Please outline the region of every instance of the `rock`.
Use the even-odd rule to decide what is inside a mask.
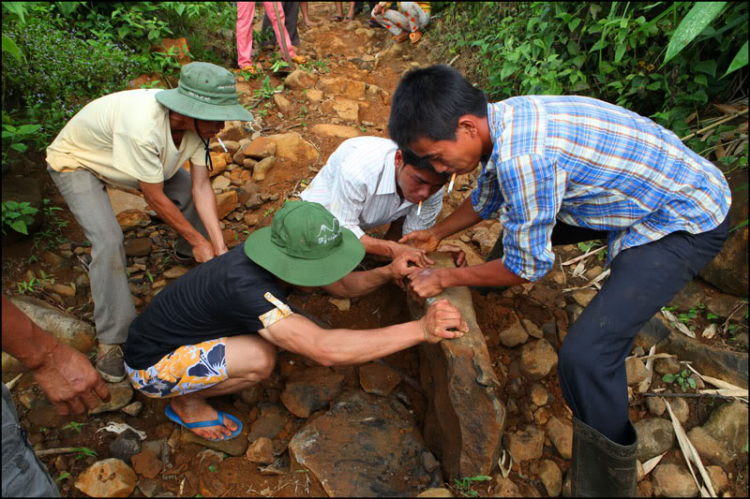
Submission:
[[[718,466],[706,466],[706,471],[710,479],[715,492],[718,494],[720,494],[729,489],[729,484],[728,479],[726,474],[722,468]]]
[[[126,240],[124,244],[125,252],[128,257],[137,257],[146,256],[151,253],[151,238],[136,238]]]
[[[273,95],[273,100],[277,107],[284,115],[288,115],[294,111],[292,104],[287,98],[282,95],[277,93]]]
[[[591,289],[585,289],[577,290],[572,293],[572,296],[576,303],[585,308],[596,295],[598,291]]]
[[[740,300],[734,296],[718,293],[707,298],[706,305],[707,310],[719,316],[720,318],[724,319],[728,318]],[[746,305],[742,311],[738,311],[736,317],[741,317],[748,310]]]
[[[257,186],[251,182],[245,184],[239,192],[238,195],[238,204],[244,205],[247,208],[253,209],[258,207],[262,205],[262,202],[258,194]]]
[[[444,488],[429,488],[422,492],[417,495],[417,497],[453,497],[450,491]]]
[[[528,339],[529,335],[520,322],[515,314],[512,314],[513,322],[504,330],[499,333],[499,339],[501,344],[509,348],[524,344]]]
[[[259,137],[251,142],[247,147],[243,149],[244,156],[259,160],[270,157],[275,156],[278,148],[275,140],[270,137]]]
[[[476,228],[472,237],[472,241],[476,242],[480,247],[480,251],[482,255],[489,255],[489,254],[496,243],[498,238],[498,234],[491,231],[485,227]]]
[[[310,88],[312,89],[307,89],[306,94],[306,98],[309,103],[314,104],[320,103],[323,99],[324,93],[320,90]]]
[[[223,152],[223,151],[218,153],[214,152],[210,153],[211,158],[211,162],[213,169],[209,173],[209,177],[214,177],[220,175],[227,169],[227,165],[232,162],[232,155]]]
[[[286,77],[284,81],[284,85],[286,88],[301,89],[307,89],[308,94],[314,85],[315,87],[316,79],[312,74],[296,69]]]
[[[627,384],[632,385],[639,384],[643,381],[649,378],[652,374],[646,367],[642,360],[636,357],[627,358],[625,363],[627,376]]]
[[[260,215],[256,214],[246,214],[243,219],[244,224],[249,227],[253,227],[256,226],[260,218]]]
[[[553,460],[546,459],[541,462],[539,476],[547,491],[547,495],[550,497],[558,497],[562,490],[562,473],[559,467]]]
[[[701,284],[700,279],[693,279],[678,292],[670,303],[670,306],[674,306],[679,310],[687,310],[697,305],[706,301],[704,288],[705,284]]]
[[[221,220],[238,207],[239,203],[237,192],[233,190],[217,195],[216,198],[218,209],[218,216],[219,220]]]
[[[553,416],[548,421],[545,428],[547,434],[560,455],[565,459],[570,460],[572,456],[573,432],[572,425],[566,421],[557,418]]]
[[[672,398],[669,402],[673,412],[678,421],[682,424],[686,424],[689,418],[689,406],[687,402],[684,398]]]
[[[137,478],[135,473],[126,463],[119,459],[111,458],[96,462],[87,469],[80,475],[75,483],[75,487],[89,496],[94,497],[127,497],[132,493],[135,488]]]
[[[225,190],[227,188],[231,185],[231,180],[223,176],[218,176],[213,179],[211,184],[213,189]]]
[[[749,283],[748,250],[748,225],[731,232],[718,254],[700,273],[701,277],[718,288],[725,293],[737,296],[748,296]],[[729,181],[729,186],[732,193],[732,202],[728,214],[731,227],[735,227],[741,222],[748,219],[748,189],[740,187],[747,185],[749,173],[745,170],[731,175]]]
[[[355,122],[359,122],[359,106],[357,102],[346,99],[338,98],[333,102],[333,109],[341,119]]]
[[[224,147],[223,146],[217,141],[211,143],[210,147],[211,151],[216,152],[223,152],[226,146],[226,152],[232,155],[238,151],[242,144],[238,141],[228,140],[222,140]]]
[[[225,126],[223,130],[219,132],[217,136],[226,142],[227,140],[232,141],[240,141],[248,136],[244,128],[243,122],[235,120],[236,121],[226,121]]]
[[[133,229],[145,227],[149,225],[151,221],[150,216],[141,210],[131,209],[120,212],[117,216],[117,220],[123,233]]]
[[[41,300],[31,297],[15,295],[8,298],[15,305],[38,326],[48,332],[60,342],[86,354],[94,347],[96,335],[94,328],[87,323],[77,319],[73,316]],[[20,362],[9,354],[2,352],[2,372],[20,372],[26,370]]]
[[[111,398],[109,402],[101,404],[89,411],[89,414],[96,414],[111,411],[117,411],[129,404],[132,399],[134,392],[133,388],[130,382],[127,379],[118,383],[107,383]]]
[[[107,187],[107,192],[113,211],[116,216],[125,211],[130,210],[135,210],[145,212],[147,209],[148,205],[143,197],[129,193],[119,189],[111,187]]]
[[[671,422],[662,418],[647,418],[639,421],[634,425],[638,435],[638,442],[637,459],[644,462],[669,450],[675,444],[675,434]]]
[[[344,376],[334,372],[325,367],[314,367],[297,374],[287,382],[285,389],[281,396],[281,401],[289,411],[298,417],[305,418],[309,417],[311,413],[322,408],[340,393]]]
[[[189,268],[179,265],[166,270],[163,274],[163,277],[170,279],[176,279],[188,273],[190,269]]]
[[[458,247],[464,252],[466,256],[466,260],[470,266],[478,265],[485,263],[485,259],[480,255],[472,245],[467,244],[467,242],[457,239],[448,239],[444,240],[444,244],[450,244]]]
[[[521,352],[521,357],[520,368],[522,373],[528,380],[537,381],[546,377],[557,366],[558,358],[557,354],[554,349],[546,339],[540,339],[524,345]]]
[[[326,93],[338,95],[355,101],[365,97],[366,85],[364,82],[349,79],[340,77],[323,77],[318,82],[318,87]]]
[[[533,383],[531,387],[531,399],[534,404],[540,407],[547,405],[551,400],[551,395],[545,387],[539,383]]]
[[[509,450],[515,462],[531,460],[541,458],[544,444],[544,432],[540,430],[534,425],[528,425],[522,430],[517,431],[509,436]]]
[[[76,295],[76,291],[71,286],[62,284],[54,284],[50,286],[51,291],[57,293],[62,296],[69,297],[73,297]]]
[[[707,422],[703,427],[707,433],[725,446],[727,453],[731,456],[743,453],[748,441],[748,407],[737,400],[732,402],[726,403],[713,410]]]
[[[676,374],[683,370],[682,366],[676,359],[672,358],[666,358],[662,359],[656,359],[654,365],[654,369],[657,373],[662,375],[667,374]]]
[[[346,139],[361,136],[361,132],[357,129],[349,126],[329,124],[316,124],[310,130],[313,134],[324,137],[330,137]]]
[[[528,335],[533,337],[539,339],[543,338],[543,333],[539,327],[531,321],[527,319],[523,319],[522,323],[524,328],[528,334]]]
[[[248,437],[248,441],[255,441],[260,438],[265,437],[271,439],[276,438],[278,434],[282,431],[291,419],[290,415],[282,408],[276,405],[265,405],[261,407],[261,413],[257,420],[252,425]]]
[[[726,453],[723,445],[709,434],[703,427],[693,427],[687,434],[689,439],[705,463],[707,462],[719,464],[724,467],[728,466],[733,457]]]
[[[448,480],[488,474],[496,467],[506,415],[504,405],[495,390],[500,383],[493,368],[484,336],[477,322],[470,290],[466,287],[454,287],[443,291],[436,299],[448,298],[458,309],[470,329],[460,339],[432,344],[423,343],[420,347],[421,383],[427,395],[427,409],[424,419],[424,438],[430,448],[442,463],[442,469]],[[435,261],[435,267],[454,267],[452,257],[445,253],[431,252],[428,256]],[[408,302],[412,317],[418,319],[424,314],[425,308],[411,297]]]
[[[119,459],[128,464],[131,464],[131,457],[141,452],[142,448],[141,444],[141,440],[138,434],[131,430],[126,430],[118,435],[109,447],[112,457]]]
[[[260,437],[251,444],[247,449],[246,456],[249,461],[262,464],[269,464],[274,460],[273,451],[273,445],[270,439],[265,437]]]
[[[173,495],[164,495],[167,494],[172,494],[169,492],[163,492],[160,480],[156,479],[150,479],[142,477],[138,483],[138,489],[144,496],[149,497],[173,497]]]
[[[309,142],[303,139],[299,133],[295,132],[275,135],[267,137],[276,144],[276,151],[275,156],[278,158],[283,158],[288,161],[294,162],[297,167],[303,167],[308,166],[316,162],[319,158],[319,154],[316,148]]]
[[[386,49],[380,53],[380,58],[395,59],[399,58],[403,54],[404,48],[402,45],[394,42]]]
[[[349,310],[351,306],[351,300],[347,298],[340,299],[334,298],[329,298],[329,302],[336,306],[340,311],[344,312]]]
[[[55,272],[62,268],[66,263],[66,259],[46,249],[43,253],[44,262],[50,265],[50,271]]]
[[[421,458],[423,469],[429,473],[431,473],[438,468],[440,464],[437,460],[432,452],[427,451],[422,453]]]
[[[159,459],[156,453],[150,450],[145,450],[138,454],[132,456],[131,460],[134,470],[137,474],[149,479],[153,479],[157,477],[160,472],[162,467],[162,463]]]
[[[698,489],[690,473],[680,465],[661,463],[656,467],[652,473],[652,481],[654,488],[654,495],[658,497],[662,496],[667,497],[695,497],[699,495]]]
[[[252,177],[254,182],[258,182],[264,180],[268,171],[273,167],[276,159],[276,158],[272,156],[262,160],[256,164],[254,168]]]
[[[653,497],[653,486],[650,480],[645,480],[638,483],[637,491],[636,493],[637,497]]]
[[[186,428],[182,427],[180,440],[184,444],[188,444],[192,443],[223,452],[232,456],[240,456],[244,454],[248,445],[248,441],[245,435],[247,434],[247,426],[244,424],[242,433],[233,439],[214,442],[200,437]]]
[[[662,397],[646,397],[646,404],[651,415],[659,417],[663,415],[666,410],[666,403]]]
[[[345,394],[336,401],[328,412],[305,425],[292,439],[289,445],[289,451],[293,461],[292,469],[306,468],[320,481],[325,492],[330,496],[404,496],[413,494],[421,484],[430,483],[431,477],[422,467],[420,455],[427,450],[414,420],[401,403],[394,398],[382,398],[356,391]],[[438,473],[438,481],[442,481]]]
[[[363,389],[368,393],[387,397],[391,392],[401,381],[402,377],[391,368],[381,363],[375,362],[360,367],[359,372],[360,383]]]
[[[144,405],[139,401],[135,401],[137,402],[133,402],[122,408],[122,411],[129,415],[133,417],[137,417],[140,413]]]
[[[250,158],[245,158],[242,162],[242,166],[246,169],[251,169],[257,164],[257,160]]]
[[[493,490],[493,495],[497,497],[522,497],[521,491],[517,485],[509,478],[505,478],[500,475],[496,475],[495,480],[496,484]]]

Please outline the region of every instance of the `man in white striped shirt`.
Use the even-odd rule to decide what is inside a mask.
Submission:
[[[406,164],[403,154],[394,142],[388,139],[376,137],[359,137],[346,140],[341,144],[305,191],[300,196],[303,200],[320,203],[339,220],[342,226],[353,231],[363,244],[368,254],[379,255],[394,259],[404,251],[422,251],[410,246],[368,236],[364,230],[405,218],[402,231],[404,235],[414,231],[427,229],[433,226],[442,208],[443,187],[447,177],[436,172],[429,166]],[[418,206],[421,201],[421,212]]]

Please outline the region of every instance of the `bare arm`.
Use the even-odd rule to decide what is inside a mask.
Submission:
[[[361,363],[388,355],[426,341],[436,343],[445,338],[458,338],[469,329],[458,310],[445,299],[432,305],[425,316],[420,320],[373,330],[322,329],[311,321],[296,313],[258,332],[263,338],[281,348],[306,356],[325,366]],[[450,331],[453,327],[459,331]]]
[[[392,281],[398,281],[418,270],[422,265],[422,260],[419,252],[409,252],[401,255],[388,265],[365,271],[351,272],[341,279],[322,288],[328,292],[338,296],[351,298],[365,295]]]
[[[211,186],[209,173],[206,166],[191,165],[192,193],[197,212],[208,233],[217,256],[227,252],[228,250],[224,242],[223,235],[219,224],[217,203],[213,189]]]
[[[399,243],[405,243],[412,244],[416,247],[428,251],[434,251],[441,240],[460,231],[479,223],[483,219],[474,211],[470,196],[467,197],[460,207],[450,215],[430,229],[412,232],[399,239]]]
[[[146,201],[156,212],[163,221],[173,228],[191,244],[197,262],[203,262],[211,259],[214,255],[213,247],[190,223],[171,200],[164,194],[163,187],[163,182],[155,183],[148,183],[139,181],[139,185]]]
[[[34,323],[4,295],[2,301],[2,342],[3,350],[18,359],[27,368],[31,370],[35,379],[53,404],[60,415],[67,415],[71,409],[76,415],[85,412],[86,406],[90,409],[96,407],[100,401],[93,394],[104,400],[108,400],[110,396],[106,385],[86,357],[78,351],[60,343],[53,337]]]
[[[404,253],[409,252],[415,252],[419,254],[422,266],[435,263],[426,256],[426,252],[415,247],[393,241],[374,238],[365,234],[360,239],[364,247],[367,254],[384,256],[392,260],[394,260]]]

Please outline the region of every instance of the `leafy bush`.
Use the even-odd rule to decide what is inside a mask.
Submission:
[[[134,58],[133,51],[121,44],[96,38],[82,39],[77,28],[65,27],[62,19],[52,17],[49,12],[42,12],[37,15],[27,17],[25,24],[15,23],[4,26],[4,34],[11,38],[25,55],[25,61],[3,55],[2,85],[3,89],[3,111],[12,114],[14,110],[22,109],[26,119],[40,124],[38,147],[42,148],[84,104],[100,96],[124,89],[128,80],[142,71],[142,63]]]
[[[449,51],[443,58],[450,59],[459,54],[471,79],[478,82],[493,101],[516,95],[547,94],[575,94],[591,96],[620,105],[654,119],[681,135],[685,135],[691,114],[696,113],[714,97],[732,93],[741,81],[739,71],[731,77],[722,78],[738,56],[738,49],[748,40],[747,3],[731,3],[718,9],[716,17],[706,17],[711,26],[698,29],[699,36],[691,43],[672,47],[668,63],[662,63],[671,37],[694,6],[693,2],[632,3],[628,2],[596,3],[564,2],[555,3],[457,2],[449,5],[435,31]]]
[[[6,235],[6,226],[17,232],[28,235],[28,227],[34,223],[34,216],[40,211],[36,208],[31,206],[29,202],[23,202],[19,203],[15,201],[2,202],[2,234]]]

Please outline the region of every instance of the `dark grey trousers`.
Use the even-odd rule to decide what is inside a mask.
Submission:
[[[285,26],[293,46],[298,47],[300,43],[299,35],[297,27],[300,4],[300,2],[280,2],[282,5],[285,18]],[[261,30],[271,32],[271,40],[266,44],[273,47],[279,44],[273,31],[271,23],[267,15],[264,15],[263,23]]]

